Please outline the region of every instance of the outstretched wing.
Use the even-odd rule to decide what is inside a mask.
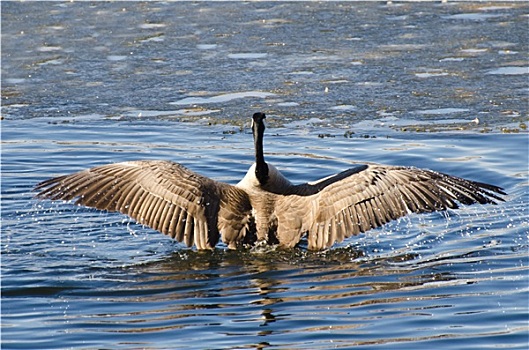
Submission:
[[[40,191],[37,196],[42,198],[70,200],[77,198],[76,204],[111,211],[117,211],[127,215],[139,222],[172,237],[180,242],[184,242],[189,246],[195,244],[198,249],[212,249],[219,240],[219,231],[223,233],[223,240],[228,244],[238,241],[244,236],[251,207],[247,194],[242,190],[228,184],[215,181],[195,173],[177,163],[166,161],[133,161],[100,166],[69,175],[54,178],[40,183],[35,188]]]
[[[363,165],[319,181],[315,183],[296,186],[290,195],[281,197],[277,203],[276,214],[278,218],[278,239],[283,245],[292,246],[299,241],[303,233],[307,232],[309,249],[323,249],[354,235],[383,225],[390,221],[411,213],[420,213],[444,210],[448,208],[457,208],[458,204],[489,203],[495,204],[495,200],[504,200],[496,194],[505,194],[500,187],[472,181],[428,170],[414,168],[374,165]]]

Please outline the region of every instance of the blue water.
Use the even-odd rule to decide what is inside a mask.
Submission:
[[[529,301],[528,63],[528,3],[506,3],[262,2],[148,2],[9,2],[2,2],[1,221],[1,349],[329,349],[333,348],[388,349],[527,349]],[[259,110],[267,113],[266,158],[295,183],[314,180],[365,162],[423,167],[503,187],[508,194],[499,205],[475,205],[443,213],[412,215],[347,240],[324,252],[308,252],[303,246],[289,251],[227,251],[221,246],[211,253],[192,250],[117,213],[106,213],[68,203],[34,199],[33,187],[41,180],[98,165],[134,159],[170,159],[223,182],[236,183],[251,165],[253,155],[248,116]]]
[[[48,120],[35,119],[4,124],[2,184],[2,296],[3,348],[243,348],[252,347],[323,348],[357,346],[410,349],[428,346],[469,350],[494,344],[523,349],[527,340],[528,193],[526,153],[527,135],[476,134],[380,134],[375,138],[344,138],[341,129],[326,129],[334,137],[318,138],[319,128],[306,128],[303,132],[282,128],[268,128],[266,140],[267,158],[295,182],[308,181],[347,168],[355,160],[421,166],[503,186],[510,193],[499,206],[471,206],[444,214],[414,215],[351,239],[327,251],[317,253],[298,248],[291,251],[249,252],[218,251],[201,253],[185,247],[118,214],[103,213],[61,202],[36,201],[31,187],[45,178],[108,162],[136,159],[172,159],[204,174],[233,183],[243,176],[252,159],[251,133],[223,134],[223,127],[158,121],[128,123],[109,121],[50,124]]]

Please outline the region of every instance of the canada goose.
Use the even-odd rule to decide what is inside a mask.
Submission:
[[[506,194],[501,187],[455,177],[438,172],[411,167],[376,165],[360,165],[312,183],[294,185],[273,166],[265,162],[263,153],[264,113],[254,113],[252,120],[252,127],[255,149],[255,161],[239,184],[232,185],[207,178],[171,161],[131,161],[100,166],[69,175],[57,177],[39,183],[36,187],[37,197],[55,200],[70,200],[77,198],[76,204],[111,211],[118,211],[189,246],[195,244],[198,249],[213,249],[221,236],[228,247],[234,249],[242,244],[259,242],[276,243],[283,247],[294,247],[306,233],[309,249],[314,250],[326,248],[351,236],[379,226],[410,213],[432,212],[458,207],[457,202],[464,204],[496,204],[494,200],[504,200],[496,194]]]

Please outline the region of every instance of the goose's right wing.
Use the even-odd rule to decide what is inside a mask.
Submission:
[[[353,235],[381,226],[392,220],[402,217],[410,213],[418,213],[435,211],[458,207],[457,202],[464,204],[481,203],[495,203],[494,200],[504,200],[496,194],[505,194],[501,188],[432,171],[408,167],[373,165],[363,165],[321,180],[315,183],[296,186],[291,194],[281,197],[276,206],[276,214],[278,218],[278,239],[283,245],[291,246],[296,244],[304,232],[308,233],[309,249],[324,249]]]
[[[166,161],[133,161],[99,166],[69,175],[54,178],[38,184],[36,189],[40,191],[37,196],[42,198],[70,200],[77,198],[76,204],[92,207],[103,210],[118,211],[131,217],[139,222],[174,238],[180,242],[184,242],[189,246],[195,244],[198,249],[212,249],[219,240],[219,230],[223,235],[223,240],[228,244],[238,241],[245,235],[248,216],[251,212],[251,206],[247,195],[243,190],[225,183],[215,181],[195,173],[177,163]]]

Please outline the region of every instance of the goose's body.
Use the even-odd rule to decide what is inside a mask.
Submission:
[[[486,203],[495,204],[495,200],[504,200],[496,194],[505,194],[500,187],[464,179],[428,170],[406,167],[375,165],[361,165],[312,183],[294,185],[273,166],[265,162],[263,153],[264,113],[255,113],[252,121],[256,161],[238,184],[234,185],[216,181],[193,172],[180,164],[168,161],[134,161],[99,166],[73,174],[54,178],[38,184],[39,197],[44,198],[69,200],[77,198],[77,204],[110,211],[118,211],[189,246],[195,245],[199,249],[213,249],[220,238],[232,249],[243,243],[270,242],[285,247],[294,247],[306,233],[309,249],[323,249],[352,236],[411,213],[431,212],[458,207],[458,202],[463,204]]]

